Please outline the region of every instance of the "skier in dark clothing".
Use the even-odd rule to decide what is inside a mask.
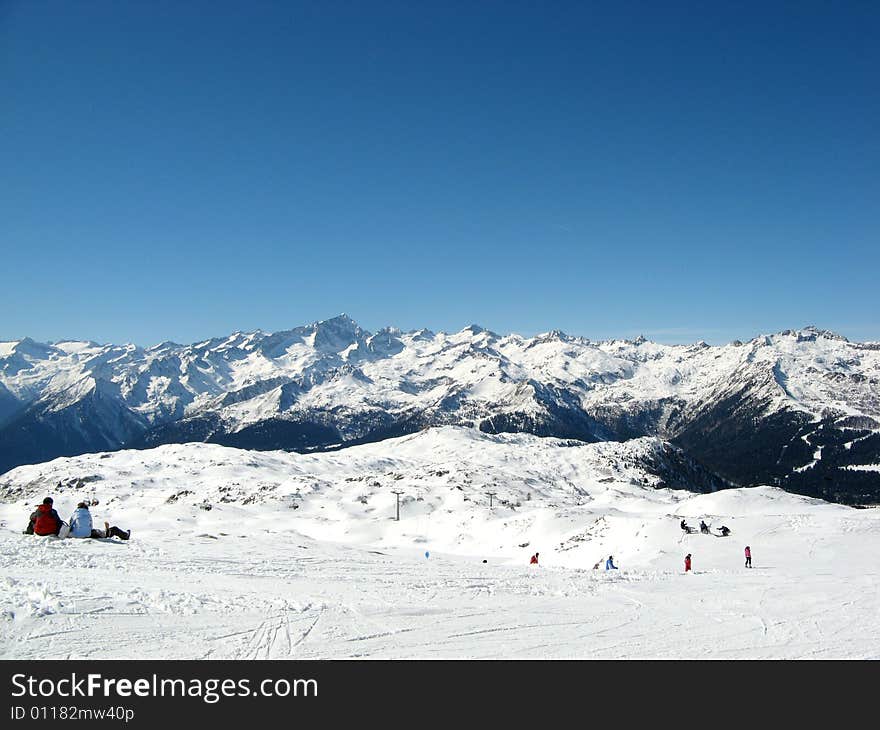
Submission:
[[[128,540],[132,530],[124,531],[116,526],[110,526],[108,522],[104,522],[105,530],[96,529],[92,529],[90,537],[96,539],[114,537],[118,537],[123,540]]]
[[[680,526],[683,531],[688,532],[689,529],[684,518],[680,521]]]
[[[605,569],[608,570],[616,570],[619,568],[613,564],[613,556],[609,555],[609,556],[606,562]]]
[[[29,524],[23,534],[33,534],[41,536],[52,535],[57,535],[64,524],[57,512],[53,507],[53,499],[47,496],[43,501],[30,516]]]
[[[724,526],[723,525],[720,529],[721,535],[723,537],[727,537],[731,531],[728,527]]]
[[[709,531],[709,526],[703,521],[701,519],[700,526],[701,533],[705,534],[709,534],[710,530]]]

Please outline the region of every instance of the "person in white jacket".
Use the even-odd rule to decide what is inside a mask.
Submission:
[[[84,538],[91,537],[92,527],[92,518],[87,506],[83,501],[77,505],[77,508],[71,517],[69,521],[70,528],[68,536],[72,538]]]
[[[69,537],[76,538],[93,538],[97,539],[116,536],[123,540],[128,540],[130,536],[131,530],[124,531],[116,526],[110,526],[108,522],[104,522],[105,530],[94,529],[92,517],[87,503],[82,502],[77,505],[77,509],[71,517],[70,522],[70,526]]]

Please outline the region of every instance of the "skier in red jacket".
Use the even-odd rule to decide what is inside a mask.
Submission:
[[[539,553],[537,552],[531,557],[530,561],[530,565],[538,565],[538,559]]]
[[[692,567],[691,558],[691,554],[687,554],[685,557],[685,572],[687,572],[691,571],[691,565]]]
[[[58,535],[63,523],[59,515],[53,507],[53,499],[47,496],[43,501],[30,516],[29,524],[24,533],[27,534],[35,534],[40,536],[51,535]]]

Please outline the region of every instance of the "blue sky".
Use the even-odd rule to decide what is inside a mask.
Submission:
[[[880,42],[880,5],[873,3],[313,2],[153,2],[0,0],[0,245],[4,270],[0,292],[0,339],[189,342],[238,330],[279,330],[346,312],[370,330],[385,326],[457,330],[473,321],[500,332],[534,333],[556,328],[594,338],[643,334],[665,342],[723,341],[813,323],[858,339],[880,339]]]

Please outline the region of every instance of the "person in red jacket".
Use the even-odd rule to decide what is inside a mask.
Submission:
[[[745,567],[752,568],[751,559],[751,555],[750,546],[746,546],[744,551],[745,555]]]
[[[685,557],[685,572],[687,572],[691,571],[692,562],[691,561],[691,554],[687,554]]]
[[[43,501],[30,516],[30,522],[24,534],[35,534],[40,536],[53,535],[58,535],[63,523],[59,515],[53,507],[53,499],[47,496]]]
[[[530,561],[530,565],[537,565],[538,563],[538,559],[539,553],[537,552],[531,557]]]

